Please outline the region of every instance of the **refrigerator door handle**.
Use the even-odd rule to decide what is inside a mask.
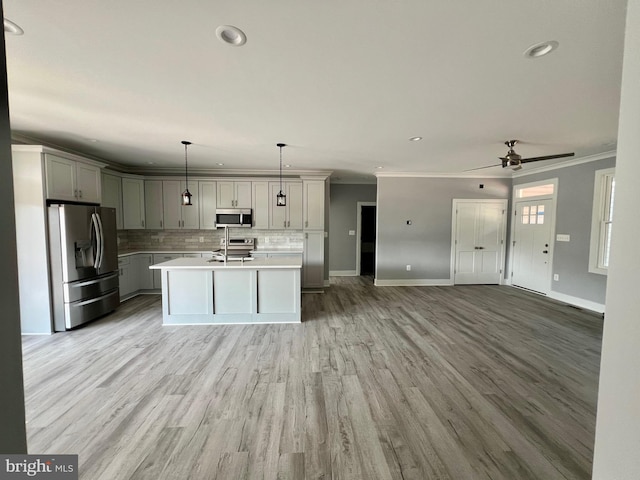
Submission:
[[[75,302],[70,304],[70,306],[77,307],[79,307],[94,303],[102,300],[107,297],[111,296],[117,290],[113,290],[109,292],[108,292],[103,295],[96,297],[80,302]]]
[[[102,239],[97,217],[97,216],[94,212],[91,217],[92,226],[95,232],[96,238],[96,247],[94,263],[93,267],[98,270],[100,263],[100,254],[102,247]]]
[[[100,247],[99,260],[98,268],[102,268],[104,257],[104,251],[105,243],[103,227],[101,218],[100,214],[95,213],[98,222],[100,238],[99,247]]]
[[[114,274],[104,277],[79,283],[75,283],[71,285],[70,284],[71,288],[77,288],[95,284],[117,277],[118,275],[119,274],[115,273]]]

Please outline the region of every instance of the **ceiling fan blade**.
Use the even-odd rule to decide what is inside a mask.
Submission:
[[[572,152],[571,153],[567,153],[552,155],[536,157],[527,158],[523,158],[519,161],[522,163],[534,162],[537,161],[554,159],[568,157],[573,156],[576,154]]]
[[[463,171],[466,172],[483,169],[495,167],[502,166],[502,164],[493,164],[495,165],[491,165],[480,167],[475,168],[471,169],[465,170]]]

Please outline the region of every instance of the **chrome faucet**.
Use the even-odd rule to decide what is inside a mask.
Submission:
[[[226,226],[224,228],[225,232],[224,249],[224,261],[226,264],[228,257],[228,247],[230,240],[229,232],[229,228],[230,227]]]

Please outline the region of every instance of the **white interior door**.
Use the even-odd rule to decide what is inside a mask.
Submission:
[[[551,237],[553,222],[551,208],[552,204],[551,200],[518,201],[515,206],[516,212],[515,218],[513,253],[512,284],[518,286],[546,294],[548,293],[550,284],[551,242]]]
[[[455,255],[454,284],[499,284],[501,280],[504,260],[504,242],[506,230],[505,220],[506,200],[489,201],[455,201]]]

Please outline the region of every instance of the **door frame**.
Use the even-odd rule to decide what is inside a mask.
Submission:
[[[553,260],[555,252],[556,221],[557,207],[557,198],[559,182],[558,177],[548,179],[514,185],[512,186],[512,197],[510,217],[510,235],[509,239],[510,243],[509,256],[509,273],[506,284],[512,285],[514,248],[515,236],[515,214],[519,203],[538,200],[551,200],[551,211],[553,218],[550,230],[550,257],[548,269],[549,270],[548,287],[546,292],[537,292],[526,289],[528,291],[548,296],[552,290],[553,272]],[[547,184],[554,184],[553,194],[528,197],[520,199],[516,197],[516,189],[532,187]]]
[[[502,267],[502,273],[500,277],[500,285],[505,284],[506,260],[506,248],[507,240],[506,236],[509,210],[509,200],[505,198],[485,199],[466,199],[454,198],[452,202],[451,231],[451,247],[450,270],[450,277],[451,285],[455,284],[456,249],[457,211],[458,203],[494,203],[499,202],[503,204],[505,214],[503,228],[504,239],[500,251]]]
[[[356,276],[360,276],[361,272],[361,245],[362,223],[362,217],[361,212],[363,206],[377,206],[377,202],[363,202],[359,201],[357,204],[357,215],[356,238]],[[376,211],[376,233],[377,231],[377,209]],[[376,245],[377,243],[377,234],[376,236]],[[374,273],[375,271],[375,264],[374,266]],[[377,247],[376,250],[377,253]]]

